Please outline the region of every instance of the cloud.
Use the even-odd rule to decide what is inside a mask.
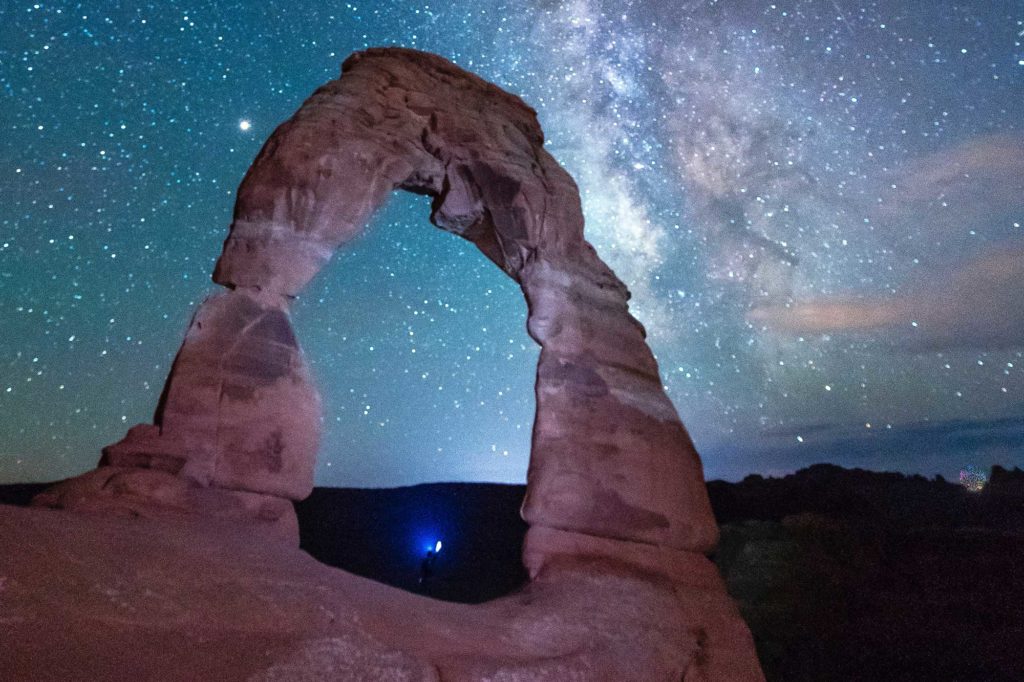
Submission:
[[[775,331],[808,334],[821,334],[848,331],[867,331],[896,324],[902,319],[903,311],[900,302],[892,300],[819,299],[782,306],[755,307],[747,316],[751,323]]]
[[[919,352],[963,348],[991,350],[1024,346],[1024,308],[1021,304],[1021,293],[1024,289],[1024,244],[1015,240],[964,263],[954,270],[934,276],[909,287],[905,294],[887,298],[826,298],[796,302],[787,305],[758,307],[749,312],[747,321],[765,331],[793,335],[855,333],[911,351]]]
[[[1002,134],[972,137],[953,147],[915,158],[880,177],[874,206],[867,211],[875,223],[890,236],[891,244],[899,253],[910,254],[933,263],[947,262],[977,249],[978,242],[1006,239],[1018,234],[1024,207],[1024,136]]]
[[[914,159],[892,173],[888,195],[880,206],[880,213],[904,214],[909,210],[927,210],[956,216],[959,223],[966,216],[1018,208],[1024,205],[1024,137],[1007,134],[976,136],[956,146]]]
[[[880,182],[886,184],[870,214],[877,223],[886,227],[906,260],[912,257],[946,266],[907,284],[902,292],[889,297],[832,296],[757,307],[747,313],[748,322],[768,332],[790,335],[852,335],[915,352],[965,348],[991,350],[1024,346],[1024,308],[1019,301],[1024,281],[1024,242],[1020,241],[1020,214],[1024,209],[1024,136],[1002,134],[972,137],[955,146],[912,159],[884,176]]]

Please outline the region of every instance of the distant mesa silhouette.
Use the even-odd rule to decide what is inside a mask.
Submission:
[[[381,587],[372,618],[352,602],[361,626],[350,630],[355,671],[369,670],[367,637],[399,653],[395,665],[422,680],[434,669],[444,679],[761,680],[750,635],[707,557],[718,537],[697,452],[665,392],[642,325],[629,314],[627,289],[584,238],[579,191],[571,177],[546,150],[535,112],[520,99],[434,55],[395,47],[357,52],[343,64],[341,77],[322,86],[267,141],[239,187],[231,228],[212,278],[225,288],[200,304],[172,366],[152,423],[134,426],[121,441],[106,448],[98,469],[53,487],[36,498],[38,506],[154,518],[187,517],[244,522],[286,541],[272,551],[292,553],[299,534],[291,502],[311,493],[322,406],[289,318],[289,304],[342,246],[357,236],[395,188],[432,196],[431,223],[468,240],[521,286],[528,305],[527,331],[542,348],[536,374],[536,411],[523,517],[529,525],[522,556],[532,582],[514,597],[456,612]],[[474,638],[455,644],[437,633],[428,645],[395,624],[420,620],[433,612],[430,628],[454,633],[461,618],[476,623]],[[316,657],[317,647],[294,655]],[[374,666],[390,659],[373,654]]]

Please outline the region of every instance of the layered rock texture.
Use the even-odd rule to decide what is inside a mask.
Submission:
[[[122,441],[105,449],[99,470],[56,487],[37,500],[42,506],[123,513],[145,517],[206,516],[257,529],[259,538],[294,537],[288,499],[301,499],[311,491],[321,407],[288,318],[289,303],[344,243],[355,237],[393,189],[403,189],[433,196],[431,222],[471,241],[521,286],[529,306],[528,332],[542,346],[536,381],[537,408],[523,517],[530,525],[523,557],[533,581],[521,594],[476,608],[442,605],[375,586],[357,600],[349,588],[288,598],[310,610],[315,599],[335,600],[346,624],[302,618],[302,644],[289,659],[264,666],[257,679],[288,679],[288,666],[316,660],[332,660],[341,679],[370,679],[359,665],[394,666],[380,679],[627,680],[760,679],[749,634],[729,601],[714,569],[704,555],[718,540],[698,457],[665,392],[642,327],[628,312],[628,291],[585,240],[579,193],[573,180],[546,151],[534,111],[521,100],[433,55],[402,49],[372,49],[349,57],[339,78],[324,85],[268,140],[239,188],[233,223],[213,278],[227,290],[206,300],[195,315],[169,377],[152,425],[135,426]],[[309,567],[284,545],[274,547],[267,575],[301,565],[312,574],[329,570]],[[203,558],[185,543],[168,540],[176,555],[199,570]],[[131,560],[136,571],[150,570],[150,555],[141,550]],[[409,632],[409,620],[437,630],[427,638]],[[211,526],[188,526],[212,543]],[[25,522],[41,529],[50,521],[35,516]],[[355,579],[347,575],[326,580],[348,585]]]

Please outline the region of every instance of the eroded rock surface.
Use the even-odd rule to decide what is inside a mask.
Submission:
[[[13,549],[0,553],[0,676],[12,682],[62,680],[375,681],[631,682],[759,679],[756,660],[720,645],[726,641],[751,643],[742,622],[735,615],[712,565],[694,564],[686,581],[652,580],[615,563],[598,560],[562,560],[550,563],[523,592],[478,606],[452,604],[404,592],[319,564],[300,550],[269,538],[254,524],[217,520],[123,519],[102,515],[74,515],[48,510],[0,506],[0,547]]]
[[[244,290],[214,295],[204,301],[191,323],[184,342],[174,362],[154,421],[160,426],[141,425],[133,428],[125,439],[104,449],[102,464],[154,468],[170,471],[199,485],[268,494],[298,500],[311,493],[320,426],[320,402],[292,329],[285,300]]]
[[[448,671],[444,679],[681,679],[757,679],[759,674],[750,639],[704,554],[717,540],[699,458],[661,383],[643,328],[628,312],[629,292],[584,239],[580,197],[574,181],[545,150],[535,112],[521,100],[434,55],[391,47],[358,53],[346,60],[341,77],[324,85],[268,140],[240,186],[231,229],[213,277],[227,289],[201,304],[175,361],[152,425],[140,425],[106,451],[100,469],[118,469],[40,497],[43,506],[86,509],[128,507],[134,515],[155,516],[196,496],[186,490],[228,491],[245,499],[205,505],[213,517],[266,522],[281,529],[287,521],[268,500],[300,499],[310,492],[319,430],[319,401],[288,319],[289,303],[342,245],[356,236],[393,189],[405,189],[434,197],[430,221],[471,241],[521,286],[530,309],[526,328],[542,348],[536,377],[537,408],[523,517],[531,525],[524,556],[534,582],[520,599],[479,606],[479,618],[514,619],[498,645],[506,659],[527,651],[509,668],[452,640],[415,652]],[[604,600],[633,608],[628,626],[597,617],[582,605]],[[318,640],[297,657],[329,658],[349,645]],[[656,676],[637,677],[621,664],[630,651]],[[438,612],[441,631],[459,630],[452,612]],[[110,494],[117,480],[132,480],[131,493]],[[128,470],[161,472],[134,480]],[[564,625],[554,630],[542,624],[552,617]],[[631,642],[620,650],[607,647],[623,638]],[[410,614],[394,612],[389,627]]]

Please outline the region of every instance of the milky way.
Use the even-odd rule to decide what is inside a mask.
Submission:
[[[208,278],[230,220],[234,190],[265,138],[353,51],[375,45],[402,45],[436,52],[520,95],[537,108],[550,150],[580,183],[589,238],[633,292],[632,310],[647,327],[666,385],[702,453],[709,477],[782,472],[814,461],[950,475],[965,465],[1024,464],[1024,315],[1019,302],[1024,276],[1024,2],[605,2],[341,3],[296,1],[276,11],[257,3],[5,3],[0,10],[0,192],[0,480],[46,480],[82,472],[133,423],[148,421],[192,310],[214,287]],[[528,458],[536,348],[524,331],[525,305],[516,286],[469,244],[429,226],[425,198],[398,194],[360,239],[337,257],[296,303],[295,324],[325,397],[325,433],[317,475],[322,485],[390,485],[432,480],[523,481]]]

